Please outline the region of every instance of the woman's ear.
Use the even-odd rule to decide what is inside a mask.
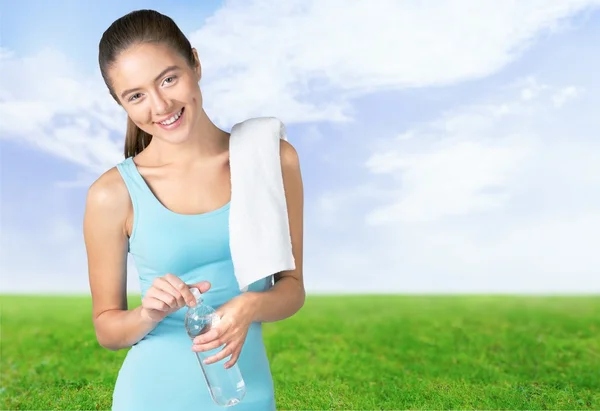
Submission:
[[[202,76],[202,71],[200,62],[197,51],[195,48],[192,48],[192,50],[194,57],[195,61],[194,72],[195,72],[197,77],[197,81],[201,81],[200,80]]]

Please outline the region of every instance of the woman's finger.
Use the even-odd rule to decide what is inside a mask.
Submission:
[[[173,296],[176,300],[178,307],[182,307],[186,305],[186,302],[182,293],[175,288],[175,286],[164,278],[160,277],[155,280],[153,284],[155,287]]]
[[[195,298],[189,289],[186,283],[184,282],[178,277],[170,273],[169,273],[164,276],[164,279],[168,282],[180,293],[187,304],[191,306],[195,305]]]
[[[205,359],[203,362],[208,365],[222,360],[223,359],[233,354],[237,345],[238,344],[232,343],[228,343],[222,350],[216,354]]]
[[[230,360],[225,363],[225,368],[231,368],[236,363],[239,358],[239,357],[241,350],[235,350],[230,359]]]
[[[223,334],[222,336],[211,340],[205,343],[196,343],[195,339],[191,350],[198,352],[207,351],[218,348],[227,342],[231,338],[231,334]]]
[[[212,326],[210,330],[205,333],[194,338],[193,342],[199,345],[208,343],[212,341],[217,340],[225,341],[224,337],[228,332],[231,326],[230,322],[226,321],[218,320],[219,322],[213,326]]]
[[[211,283],[207,281],[200,281],[200,282],[188,285],[189,288],[196,288],[202,293],[206,293],[211,287]]]
[[[154,310],[164,312],[168,312],[170,308],[164,301],[151,297],[149,297],[144,300],[143,304],[142,304],[145,309],[150,310]]]
[[[165,304],[170,308],[178,308],[177,299],[172,295],[160,289],[156,288],[151,288],[148,293],[151,298],[161,301]]]

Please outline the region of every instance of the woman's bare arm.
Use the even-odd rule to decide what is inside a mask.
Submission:
[[[296,265],[295,270],[286,271],[277,274],[275,285],[269,290],[265,292],[254,293],[248,292],[246,297],[255,300],[250,305],[254,307],[254,321],[261,322],[272,322],[281,320],[289,317],[296,313],[303,305],[305,300],[305,291],[303,279],[303,185],[298,155],[293,146],[286,141],[281,140],[281,163],[284,183],[293,253]]]
[[[99,344],[107,349],[116,350],[129,347],[139,341],[158,324],[142,315],[141,307],[128,311],[126,286],[127,280],[127,260],[128,240],[126,222],[132,206],[126,186],[117,169],[113,168],[101,176],[88,190],[84,220],[84,237],[87,253],[89,278],[93,304],[93,322]]]

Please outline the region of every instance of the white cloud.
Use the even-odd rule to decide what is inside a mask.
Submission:
[[[514,178],[516,169],[530,158],[532,149],[518,139],[514,138],[507,141],[491,142],[466,141],[462,142],[446,142],[435,147],[429,153],[412,155],[403,155],[393,164],[406,171],[398,170],[402,175],[403,194],[397,202],[374,210],[368,217],[369,223],[382,224],[399,221],[430,221],[449,215],[464,215],[499,208],[507,201],[509,194],[505,191]]]
[[[600,0],[539,0],[493,3],[476,1],[415,4],[390,1],[304,1],[278,2],[262,1],[229,1],[209,19],[202,28],[190,35],[193,44],[199,48],[205,75],[202,83],[208,113],[223,127],[228,127],[244,118],[267,115],[279,116],[288,123],[318,121],[346,121],[352,117],[351,98],[385,89],[419,87],[459,82],[492,74],[516,58],[542,33],[554,32],[565,26],[566,19],[590,6],[598,4]],[[74,62],[61,51],[46,49],[32,56],[19,56],[6,49],[0,49],[0,59],[3,69],[3,80],[0,89],[0,119],[2,138],[12,138],[80,165],[93,173],[104,171],[122,158],[122,141],[125,130],[125,114],[109,95],[97,71],[90,76],[80,70]],[[559,106],[574,93],[568,90],[554,98]]]
[[[577,97],[582,91],[581,89],[573,86],[569,86],[562,89],[557,92],[552,96],[552,100],[555,107],[558,108],[562,107],[566,102],[572,99]]]
[[[539,94],[543,92],[549,88],[549,86],[545,84],[540,84],[537,78],[530,76],[523,80],[523,87],[520,94],[522,100],[527,101],[536,98]]]
[[[600,270],[597,258],[592,255],[599,247],[596,233],[600,230],[597,189],[599,178],[597,140],[582,140],[598,128],[583,128],[597,102],[578,103],[582,97],[593,99],[596,91],[570,84],[555,88],[530,76],[507,91],[512,97],[494,97],[471,106],[458,108],[423,126],[412,126],[365,160],[367,180],[329,193],[321,199],[307,198],[306,271],[308,290],[375,291],[553,290],[600,289],[596,275]],[[512,62],[543,35],[565,29],[574,14],[600,2],[596,1],[539,0],[524,2],[469,2],[415,3],[384,1],[229,2],[191,36],[205,67],[202,85],[208,114],[224,126],[255,115],[280,115],[288,124],[300,122],[340,122],[353,118],[353,97],[397,89],[453,84],[494,74]],[[98,73],[88,77],[62,51],[46,50],[32,56],[21,56],[0,48],[3,76],[0,92],[0,138],[10,138],[79,165],[83,171],[73,181],[57,183],[61,188],[85,184],[88,175],[103,171],[121,159],[126,115],[111,99]],[[63,217],[48,217],[48,224],[36,228],[33,233],[16,226],[2,226],[1,271],[44,279],[30,286],[43,290],[87,289],[85,253],[81,236]],[[322,138],[316,127],[310,133],[315,142]],[[39,273],[60,274],[59,281]]]
[[[33,56],[21,57],[5,50],[0,55],[0,63],[3,69],[3,80],[0,89],[0,110],[1,138],[14,140],[81,166],[83,169],[97,174],[106,171],[122,158],[122,147],[123,143],[110,137],[111,132],[116,134],[120,140],[124,136],[126,116],[123,111],[111,98],[103,83],[85,77],[72,61],[59,51],[45,49]]]
[[[480,226],[474,221],[461,224],[404,224],[391,227],[378,227],[346,233],[347,239],[342,236],[335,239],[322,232],[320,242],[316,234],[311,239],[305,271],[311,291],[361,293],[369,292],[410,293],[554,293],[559,294],[600,292],[600,262],[597,251],[600,244],[597,235],[600,225],[600,214],[595,211],[579,214],[566,213],[523,219],[501,227],[507,221],[500,218],[503,222],[479,220]]]
[[[405,130],[366,158],[365,165],[371,176],[365,183],[353,189],[332,190],[321,197],[321,211],[327,211],[327,220],[313,236],[315,258],[306,266],[340,274],[314,280],[322,290],[372,291],[389,289],[410,292],[539,292],[561,293],[600,291],[600,260],[597,256],[600,245],[600,193],[597,188],[600,184],[600,143],[597,135],[589,135],[589,121],[593,116],[597,93],[572,85],[539,87],[524,100],[522,91],[534,89],[530,84],[541,84],[534,77],[497,91],[502,97],[493,94],[479,103],[455,109],[428,123]],[[565,94],[565,90],[579,90],[577,94],[568,91],[574,110],[556,106],[556,96]],[[385,186],[389,196],[377,195]],[[338,227],[334,234],[330,233],[332,227]]]
[[[390,1],[282,1],[228,1],[201,29],[191,34],[191,41],[197,47],[208,78],[204,89],[212,96],[206,102],[219,120],[226,123],[245,117],[269,113],[293,121],[342,121],[351,117],[349,102],[351,98],[383,90],[450,84],[486,76],[496,72],[515,59],[543,34],[552,34],[567,27],[567,18],[591,6],[600,4],[598,0],[540,0],[513,2],[451,1],[428,3],[417,3]]]
[[[46,207],[46,203],[32,206],[40,213],[46,213],[52,216],[36,226],[34,234],[8,219],[3,219],[0,240],[0,293],[89,293],[89,285],[86,252],[80,224],[74,224],[67,214],[69,210],[64,209],[64,206],[59,208]],[[128,273],[127,286],[129,291],[140,293],[136,267],[129,258],[128,263]],[[3,209],[8,205],[3,200]],[[52,208],[55,212],[49,213]]]
[[[366,161],[366,166],[374,175],[388,175],[403,188],[395,200],[374,209],[366,218],[370,224],[383,224],[404,221],[433,221],[439,218],[489,211],[500,208],[509,201],[513,192],[520,190],[525,183],[536,184],[537,180],[523,182],[523,177],[532,165],[554,167],[547,160],[553,158],[551,152],[569,136],[558,136],[555,142],[550,136],[557,134],[547,126],[549,116],[555,116],[557,95],[575,98],[577,87],[569,86],[554,91],[554,87],[544,86],[538,88],[525,99],[483,104],[458,109],[419,129],[412,129],[403,134],[411,134],[411,139],[401,138],[392,140],[385,149],[375,153]],[[586,163],[577,161],[568,165],[577,169]],[[578,175],[578,181],[587,180],[590,176]],[[591,147],[585,147],[580,154],[585,156]],[[527,86],[519,93],[531,92],[532,88]],[[562,143],[561,150],[570,148]]]
[[[515,118],[502,119],[491,114],[501,106],[491,106],[484,109],[472,108],[450,115],[439,122],[435,122],[424,130],[411,130],[412,140],[399,139],[392,142],[391,147],[382,152],[373,154],[366,162],[367,167],[373,174],[388,175],[402,187],[399,197],[391,203],[378,207],[367,216],[367,221],[372,224],[383,224],[401,221],[432,221],[450,215],[465,215],[501,207],[509,198],[509,189],[518,176],[518,171],[536,154],[536,146],[540,144],[536,136],[526,132],[511,134],[497,125],[500,121],[508,122]]]

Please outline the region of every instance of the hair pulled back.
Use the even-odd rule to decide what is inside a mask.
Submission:
[[[190,67],[195,67],[196,61],[190,42],[171,18],[156,11],[143,9],[131,12],[114,21],[103,34],[99,44],[99,65],[102,77],[113,98],[120,104],[118,97],[115,93],[107,73],[120,54],[132,46],[147,43],[163,44],[171,48],[182,56],[186,60]],[[124,151],[125,158],[137,155],[150,143],[152,136],[141,129],[128,117]]]

